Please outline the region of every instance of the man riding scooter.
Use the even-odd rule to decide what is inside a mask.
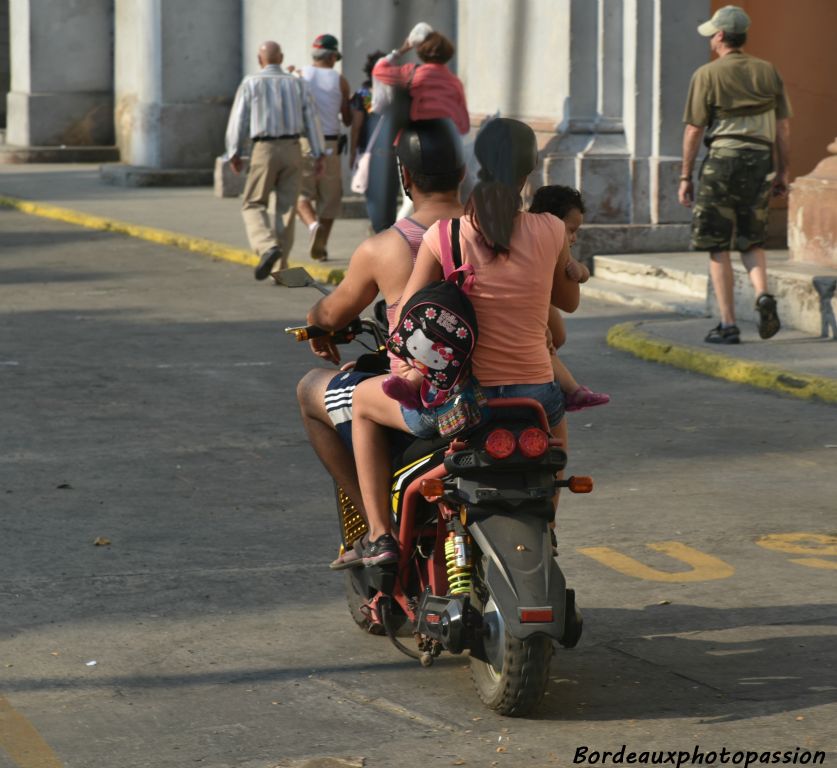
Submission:
[[[448,118],[412,122],[400,133],[396,148],[404,188],[413,201],[416,210],[411,217],[399,220],[393,227],[364,241],[353,254],[345,278],[335,290],[312,307],[306,321],[327,330],[337,330],[346,326],[381,294],[385,300],[390,328],[397,321],[400,298],[410,276],[424,232],[439,219],[460,217],[463,211],[457,195],[464,172],[464,159],[460,135]],[[351,434],[352,393],[358,384],[373,373],[349,370],[335,373],[333,369],[317,368],[308,372],[298,384],[297,393],[304,426],[315,452],[325,467],[365,518],[352,449]],[[311,339],[312,350],[317,356],[336,364],[340,363],[339,352],[328,336]],[[360,565],[359,548],[351,549],[331,564],[334,569]]]

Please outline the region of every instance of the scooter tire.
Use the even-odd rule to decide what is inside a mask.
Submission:
[[[511,637],[506,631],[504,656],[501,670],[494,669],[494,665],[471,656],[470,661],[471,676],[478,694],[484,704],[501,715],[513,717],[526,717],[542,700],[547,687],[550,663],[553,651],[552,640],[545,636],[535,636],[522,640]]]

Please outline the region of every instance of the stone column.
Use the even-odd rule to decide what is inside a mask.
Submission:
[[[113,0],[11,0],[9,8],[11,51],[11,89],[7,98],[7,142],[12,145],[33,146],[65,145],[72,146],[113,144],[112,95],[113,73]]]
[[[599,0],[597,32],[596,68],[597,72],[596,109],[593,141],[581,154],[578,164],[578,181],[588,200],[586,219],[592,223],[628,223],[631,215],[631,164],[624,131],[623,112],[623,4],[605,0]]]
[[[653,63],[652,146],[649,161],[650,182],[649,186],[651,223],[656,224],[686,222],[692,217],[690,211],[677,202],[678,177],[681,169],[683,128],[682,117],[690,78],[695,69],[709,61],[710,54],[708,40],[697,33],[697,26],[712,16],[710,0],[691,0],[687,3],[665,0],[654,0]]]
[[[813,263],[837,270],[837,138],[827,147],[830,155],[824,159],[807,175],[796,178],[792,184],[789,198],[788,241],[791,260]]]
[[[124,167],[103,167],[104,180],[132,184],[172,183],[211,183],[214,157],[223,152],[225,127],[233,97],[241,78],[241,0],[124,0],[116,0],[115,17],[115,110],[116,136]],[[198,170],[198,174],[184,172]]]

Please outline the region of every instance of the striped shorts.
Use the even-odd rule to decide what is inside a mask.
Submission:
[[[370,372],[345,371],[338,374],[329,382],[325,394],[325,405],[329,416],[338,434],[349,450],[353,452],[352,433],[352,399],[354,390],[363,380],[379,374]]]

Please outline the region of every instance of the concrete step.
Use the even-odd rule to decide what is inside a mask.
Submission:
[[[592,277],[581,286],[582,299],[589,298],[657,312],[667,312],[688,316],[703,317],[707,316],[706,299],[646,286],[605,279],[597,275]]]
[[[708,268],[705,254],[684,252],[678,253],[657,253],[597,256],[593,259],[595,276],[611,282],[663,291],[693,299],[705,299],[708,291]]]
[[[718,306],[708,275],[708,257],[705,253],[684,252],[594,256],[594,277],[581,289],[585,296],[630,306],[694,316],[719,316]],[[837,337],[837,297],[837,269],[789,260],[787,250],[767,251],[768,289],[777,299],[779,314],[783,325],[816,336],[832,334]],[[755,319],[755,297],[747,271],[735,253],[732,259],[736,318],[743,320]]]
[[[786,256],[786,252],[768,252],[768,291],[776,297],[779,315],[783,326],[797,329],[813,336],[830,335],[837,336],[837,321],[834,316],[837,311],[837,269],[779,258],[779,253]],[[733,260],[735,311],[737,318],[748,319],[754,316],[755,295],[747,273],[740,261]],[[714,315],[718,314],[717,300],[710,286],[708,301],[709,311]]]

